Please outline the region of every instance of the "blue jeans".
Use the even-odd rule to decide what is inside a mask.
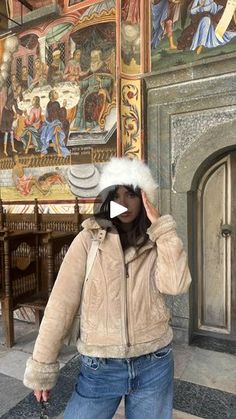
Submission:
[[[64,414],[64,419],[111,419],[115,414],[123,395],[125,398],[125,415],[126,419],[172,419],[173,397],[173,374],[174,364],[171,344],[164,348],[160,349],[153,353],[133,358],[120,359],[88,357],[81,355],[81,368],[75,388],[71,398],[69,401]]]

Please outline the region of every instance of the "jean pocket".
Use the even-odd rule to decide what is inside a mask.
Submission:
[[[152,352],[152,356],[156,359],[163,359],[167,357],[172,351],[172,347],[171,345],[167,345],[166,347],[159,349],[153,353]]]
[[[81,363],[86,367],[91,369],[92,370],[98,370],[98,369],[100,366],[100,362],[99,358],[95,357],[91,357],[83,355],[81,355]]]

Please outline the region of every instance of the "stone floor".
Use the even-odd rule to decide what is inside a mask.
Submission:
[[[236,359],[235,355],[223,353],[191,346],[174,344],[175,366],[175,390],[173,419],[199,418],[220,419],[226,418],[236,419]],[[0,321],[0,419],[15,419],[26,418],[36,419],[40,417],[40,406],[35,400],[31,392],[23,386],[22,379],[26,360],[32,351],[36,335],[35,325],[15,320],[15,327],[16,344],[9,350],[5,348],[1,320]],[[59,357],[61,368],[59,379],[51,398],[47,411],[49,418],[62,418],[66,403],[72,391],[75,378],[78,372],[79,364],[79,358],[74,348],[64,347]],[[123,419],[125,414],[122,402],[116,414],[114,419]]]

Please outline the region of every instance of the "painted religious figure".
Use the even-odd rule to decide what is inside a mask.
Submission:
[[[164,37],[167,36],[170,49],[176,49],[176,47],[173,35],[174,25],[179,19],[180,14],[180,10],[181,0],[153,0],[152,15],[153,13],[153,25],[152,44],[152,48],[156,48]]]
[[[189,26],[184,30],[178,42],[178,48],[183,49],[190,48],[190,50],[196,50],[197,54],[200,54],[203,50],[203,48],[213,48],[227,44],[236,36],[236,22],[234,18],[229,25],[222,38],[217,37],[215,31],[216,27],[219,22],[223,12],[226,1],[198,0],[194,0],[191,6],[190,12],[191,22]]]
[[[80,59],[81,55],[81,51],[80,49],[76,49],[73,54],[73,58],[70,59],[67,64],[64,72],[63,79],[67,81],[75,82],[79,82],[81,76],[85,76],[88,72],[86,72],[82,71],[81,66]]]
[[[10,140],[12,152],[16,152],[14,140],[14,130],[16,126],[18,116],[23,114],[21,113],[23,113],[18,107],[16,97],[15,99],[14,95],[12,91],[7,98],[6,101],[4,108],[3,106],[1,121],[0,129],[4,134],[4,147],[3,151],[5,156],[8,156],[8,151],[9,153],[8,146],[9,137],[10,135]]]
[[[42,62],[40,58],[41,57],[36,57],[34,61],[34,68],[33,66],[34,74],[33,78],[31,81],[29,85],[29,89],[32,90],[36,87],[41,87],[46,85],[47,83],[48,72],[48,68],[47,64]]]
[[[62,108],[58,100],[59,96],[57,90],[51,90],[49,93],[49,101],[46,110],[45,121],[42,126],[41,131],[41,139],[42,145],[41,154],[47,154],[51,141],[58,155],[64,157],[69,156],[70,152],[65,145],[66,134],[63,129],[62,114],[64,117],[64,109],[62,109],[66,106],[66,102]]]
[[[33,78],[29,75],[27,66],[22,66],[22,73],[21,75],[20,84],[22,88],[22,92],[29,89],[30,85],[32,84]]]
[[[13,154],[13,159],[14,165],[12,171],[12,175],[13,181],[17,190],[23,195],[28,195],[30,194],[33,187],[34,185],[41,193],[45,193],[44,189],[42,189],[35,176],[25,174],[25,168],[26,166],[21,163],[17,154],[15,154],[14,156]]]
[[[227,0],[152,0],[152,70],[164,68],[168,66],[188,63],[206,57],[216,56],[222,52],[226,53],[235,51],[236,47],[236,2]],[[225,28],[222,32],[218,30],[219,25]],[[224,22],[222,26],[222,19]]]
[[[133,24],[139,23],[140,21],[140,0],[123,0],[122,3],[122,19],[127,22]]]
[[[60,82],[63,81],[65,66],[61,58],[61,53],[59,49],[57,49],[53,51],[53,60],[51,64],[49,66],[47,79],[49,84],[53,87],[55,84]]]
[[[140,0],[122,0],[121,6],[121,45],[122,71],[129,74],[135,74],[140,72],[140,46],[141,48],[140,39]]]
[[[20,139],[22,142],[25,153],[27,153],[30,148],[34,148],[35,152],[40,152],[42,148],[41,135],[40,130],[42,123],[42,109],[40,105],[40,100],[39,96],[34,96],[32,100],[32,107],[28,116],[26,111],[25,114],[25,128],[21,135]]]
[[[81,95],[77,106],[76,115],[74,121],[73,126],[78,128],[80,131],[87,130],[98,129],[99,127],[100,117],[106,101],[111,102],[113,86],[113,78],[108,67],[102,57],[102,50],[91,50],[91,60],[90,67],[84,79],[80,81],[80,85]]]

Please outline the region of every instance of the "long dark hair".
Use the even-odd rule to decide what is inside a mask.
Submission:
[[[131,185],[115,185],[114,187],[108,194],[101,206],[99,214],[96,215],[96,217],[106,219],[111,221],[116,228],[119,234],[123,250],[133,245],[137,250],[141,247],[147,242],[149,237],[147,233],[147,229],[151,224],[151,223],[147,216],[142,200],[141,191],[139,187],[135,188]],[[141,203],[141,207],[138,215],[134,221],[131,230],[127,232],[122,229],[122,223],[117,217],[110,219],[110,203],[114,198],[117,190],[120,186],[124,186],[129,192],[133,193],[140,198]]]

